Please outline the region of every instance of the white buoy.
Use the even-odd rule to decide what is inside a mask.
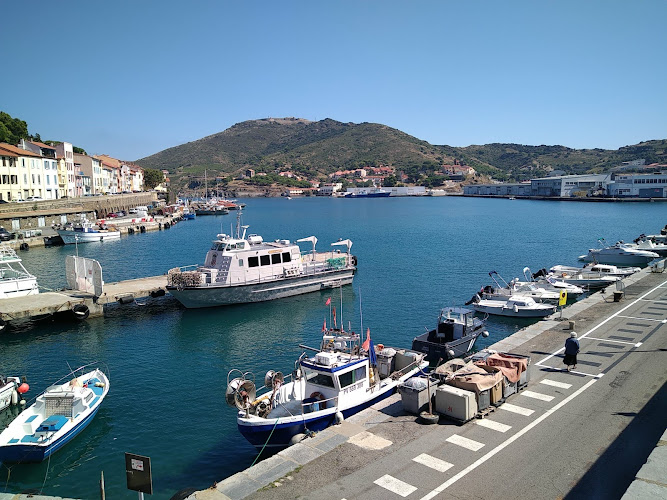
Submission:
[[[343,416],[342,412],[338,411],[337,413],[336,411],[334,422],[337,425],[343,423],[344,419],[344,414]]]
[[[11,405],[16,405],[18,402],[18,392],[15,390],[13,390],[11,394]]]
[[[451,357],[449,358],[453,358],[455,357],[455,353],[453,349],[452,351],[451,349],[447,351],[447,354]]]

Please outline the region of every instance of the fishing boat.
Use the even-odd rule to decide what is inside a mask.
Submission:
[[[41,462],[63,446],[77,435],[92,421],[109,390],[109,381],[107,375],[98,368],[83,374],[85,366],[69,373],[65,378],[70,379],[61,384],[62,379],[46,389],[44,393],[38,396],[33,404],[20,413],[0,435],[0,462],[24,463],[29,462]]]
[[[646,266],[653,260],[659,258],[659,254],[652,251],[639,249],[620,241],[613,245],[607,245],[604,239],[600,237],[599,241],[603,248],[589,249],[588,254],[582,255],[577,258],[581,261],[622,266]]]
[[[315,236],[300,239],[296,242],[312,243],[312,251],[302,253],[298,245],[287,240],[264,242],[260,235],[246,235],[247,226],[240,226],[241,211],[238,211],[236,237],[225,234],[218,234],[207,254],[203,265],[180,267],[169,270],[167,280],[167,290],[187,308],[196,308],[265,301],[351,284],[356,270],[356,258],[350,252],[352,242],[346,239],[332,243],[332,247],[345,247],[346,253],[339,249],[326,252],[316,252],[315,247],[318,240]]]
[[[548,316],[556,311],[556,306],[544,303],[538,303],[530,297],[511,296],[505,300],[478,299],[472,302],[472,306],[476,311],[494,315],[525,318],[539,318]]]
[[[296,360],[294,372],[286,377],[282,373],[271,370],[265,375],[264,386],[257,392],[252,374],[233,370],[229,372],[226,399],[229,404],[238,408],[237,423],[239,431],[256,448],[284,448],[351,416],[394,393],[399,385],[428,366],[425,355],[411,350],[386,348],[380,344],[374,346],[368,332],[366,341],[362,345],[359,335],[335,329],[329,329],[324,332],[320,349],[299,346],[315,352],[314,356],[308,357],[305,352]]]
[[[22,260],[17,254],[13,248],[3,242],[0,246],[0,299],[24,296],[38,294],[39,290],[36,277],[27,271],[23,265]]]
[[[474,316],[474,310],[460,307],[447,307],[440,311],[436,328],[414,338],[412,344],[412,350],[426,353],[426,359],[432,363],[465,356],[472,351],[476,341],[480,336],[488,337],[489,333],[484,328],[488,315],[481,319]]]
[[[11,377],[13,376],[5,377],[0,375],[0,411],[1,411],[12,405],[18,404],[19,398],[19,394],[23,394],[28,391],[29,387],[27,383],[21,383],[20,377]]]
[[[109,228],[105,225],[97,225],[87,219],[86,214],[82,214],[77,222],[65,224],[65,228],[57,229],[57,232],[60,236],[65,244],[70,244],[120,239],[120,231],[113,227]]]

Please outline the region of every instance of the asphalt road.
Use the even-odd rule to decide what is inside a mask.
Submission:
[[[416,425],[414,417],[402,413],[399,402],[386,409],[392,417],[349,442],[308,463],[275,486],[270,486],[247,497],[254,499],[310,498],[319,499],[454,499],[561,498],[612,499],[621,497],[665,430],[667,365],[667,281],[664,274],[649,274],[646,278],[628,288],[622,303],[604,302],[586,311],[577,320],[581,349],[576,372],[563,371],[562,346],[569,333],[564,326],[543,333],[514,352],[531,355],[530,382],[526,389],[508,398],[507,402],[485,418],[458,425],[443,419],[435,426]]]

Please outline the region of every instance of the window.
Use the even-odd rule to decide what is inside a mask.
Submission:
[[[253,267],[258,267],[259,265],[259,258],[255,256],[256,257],[249,257],[248,260],[248,267],[252,268]]]
[[[272,264],[280,264],[281,262],[280,253],[276,253],[271,255],[271,260]]]
[[[263,255],[261,256],[260,257],[260,261],[262,266],[270,265],[270,256],[268,255]]]
[[[310,383],[324,387],[329,387],[333,388],[334,386],[333,380],[331,376],[320,373],[316,373],[307,379]]]
[[[289,252],[285,252],[283,253],[282,254],[282,259],[283,263],[291,262],[291,256]]]
[[[243,259],[239,259],[239,266],[242,267],[243,267],[244,263]]]

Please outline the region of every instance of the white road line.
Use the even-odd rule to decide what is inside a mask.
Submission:
[[[526,416],[531,416],[535,411],[530,409],[525,408],[509,403],[505,403],[499,407],[499,409]]]
[[[544,379],[539,382],[542,384],[560,388],[564,389],[568,389],[572,387],[572,384],[569,384],[555,381],[548,379]]]
[[[527,390],[525,390],[519,394],[523,395],[523,396],[547,402],[549,402],[556,398],[554,396],[550,396],[535,392]]]
[[[598,378],[602,377],[603,373],[593,374],[578,371],[572,370],[571,369],[569,373],[578,375],[587,376]],[[566,372],[568,371],[564,368],[554,367],[547,365],[540,365],[542,369],[543,368],[550,370],[562,372]]]
[[[446,439],[446,441],[473,451],[477,451],[486,445],[485,444],[454,434]]]
[[[512,426],[486,419],[478,419],[474,421],[479,425],[499,432],[504,433],[509,430]]]
[[[412,493],[417,490],[417,488],[409,484],[395,478],[389,475],[385,475],[373,482],[376,484],[403,497],[406,497]]]
[[[635,343],[631,342],[622,341],[606,339],[601,338],[587,337],[587,338],[591,340],[602,341],[611,343],[615,343],[631,345],[635,345]]]
[[[412,459],[416,462],[431,468],[440,472],[446,472],[449,468],[453,467],[453,464],[429,455],[427,454],[422,454]]]
[[[637,320],[646,321],[650,321],[662,323],[664,324],[667,323],[667,319],[659,320],[661,319],[656,319],[641,317],[623,316],[619,316],[620,318]]]
[[[621,317],[628,318],[625,316],[621,316],[620,314],[640,301],[655,291],[661,288],[664,284],[664,283],[657,286],[653,289],[647,292],[642,296],[630,303],[595,326],[579,337],[580,340],[587,337],[591,333],[599,328],[615,317]],[[541,360],[536,363],[536,366],[541,366],[542,363],[547,361],[561,352],[564,351],[564,347],[547,356]],[[631,318],[633,319],[642,320],[646,318]],[[663,320],[662,323],[667,323],[667,320]]]
[[[492,450],[457,474],[423,497],[421,500],[430,500],[463,477],[487,461],[533,428],[538,425],[547,418],[590,387],[598,380],[593,379],[562,401],[547,411],[542,415]],[[508,403],[499,407],[501,408]]]

